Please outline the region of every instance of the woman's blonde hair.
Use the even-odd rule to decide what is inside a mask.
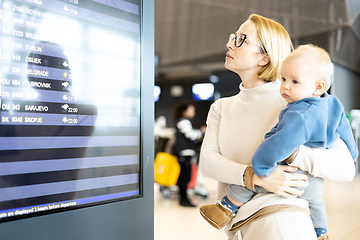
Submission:
[[[280,78],[281,74],[280,72],[282,63],[284,59],[288,56],[293,49],[293,46],[290,37],[288,33],[282,25],[274,20],[255,14],[251,14],[248,19],[255,23],[257,29],[257,33],[260,44],[263,48],[263,53],[267,54],[269,58],[269,63],[262,67],[262,68],[258,73],[258,77],[267,81],[273,81]]]

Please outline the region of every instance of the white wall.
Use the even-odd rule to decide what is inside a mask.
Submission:
[[[344,105],[345,111],[349,111],[353,109],[360,109],[360,75],[345,68],[339,65],[334,64],[334,80],[333,84],[331,88],[331,94],[336,95]]]

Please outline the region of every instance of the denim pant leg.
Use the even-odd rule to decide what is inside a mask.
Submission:
[[[308,182],[309,180],[309,186],[305,187],[304,190],[304,194],[298,197],[304,199],[305,199],[309,202],[309,206],[311,213],[310,217],[311,217],[313,224],[315,228],[327,228],[328,226],[327,217],[326,212],[325,205],[322,199],[323,191],[324,180],[320,178],[310,175],[306,172],[297,169],[296,173],[298,173],[307,174],[309,177]]]
[[[232,184],[232,185],[229,186],[227,192],[228,196],[229,196],[233,199],[239,202],[245,203],[252,199],[252,198],[257,192],[251,190],[246,188],[245,186],[237,185]]]

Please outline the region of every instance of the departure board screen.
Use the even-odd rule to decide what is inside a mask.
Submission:
[[[103,0],[1,0],[0,71],[0,101],[1,105],[0,130],[0,222],[70,210],[132,198],[141,197],[140,117],[140,85],[140,41],[141,17],[139,0]]]

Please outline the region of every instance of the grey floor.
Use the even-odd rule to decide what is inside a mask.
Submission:
[[[197,208],[186,208],[179,206],[175,190],[170,199],[165,198],[160,194],[159,187],[156,183],[154,186],[155,204],[155,240],[190,240],[194,239],[219,240],[227,240],[223,231],[214,229],[205,222],[200,215]],[[360,175],[349,183],[337,183],[325,181],[324,192],[324,199],[327,211],[329,224],[329,235],[332,240],[360,240]],[[216,203],[216,182],[211,179],[203,177],[202,182],[207,189],[209,193],[207,200],[195,195],[191,196],[193,202],[198,206],[209,203]]]

